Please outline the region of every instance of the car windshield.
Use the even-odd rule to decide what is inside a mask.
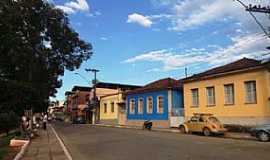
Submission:
[[[192,117],[191,117],[190,121],[193,122],[197,122],[198,121],[198,117],[194,117],[196,116]]]
[[[219,123],[219,120],[215,117],[210,117],[208,118],[210,122],[215,123]]]

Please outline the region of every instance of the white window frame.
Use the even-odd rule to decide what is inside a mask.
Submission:
[[[224,87],[224,104],[227,105],[234,105],[235,103],[235,97],[234,84],[232,83],[230,84],[225,84]]]
[[[144,104],[143,98],[139,98],[138,101],[138,114],[143,114]]]
[[[244,82],[245,90],[245,103],[248,104],[256,104],[257,102],[257,88],[256,81],[246,81]],[[250,84],[255,84],[252,86],[247,86]],[[247,88],[250,87],[252,88]]]
[[[164,96],[160,95],[162,96],[157,96],[157,113],[161,113],[160,114],[164,113]],[[161,104],[159,100],[160,100],[161,97],[162,99],[161,103],[162,102]],[[162,107],[159,106],[162,105]],[[162,109],[162,110],[159,109],[163,108]]]
[[[216,102],[215,101],[215,87],[213,86],[209,87],[206,87],[206,96],[207,106],[215,106]],[[211,92],[212,95],[208,94],[211,93],[208,91],[212,91]]]
[[[153,98],[154,97],[150,96],[148,97],[147,98],[147,113],[149,114],[153,113]],[[151,99],[151,111],[150,108],[150,100],[148,99]]]
[[[135,114],[135,99],[130,99],[129,106],[129,110],[130,114]]]
[[[191,103],[192,107],[199,107],[199,89],[197,88],[193,88],[195,89],[191,89],[191,102],[192,104]],[[193,93],[195,92],[193,91],[197,91],[197,96],[195,97]],[[193,98],[196,98],[196,104],[194,103],[195,101],[194,102],[195,99]]]

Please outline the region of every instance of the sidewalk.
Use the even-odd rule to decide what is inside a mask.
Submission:
[[[256,140],[256,138],[251,136],[250,134],[246,133],[227,132],[226,132],[224,136],[220,137],[223,138],[235,139],[244,140]],[[175,128],[152,128],[152,131],[165,132],[167,132],[180,133],[179,129]],[[95,126],[110,127],[121,128],[138,129],[142,129],[142,127],[128,126],[123,126],[115,125],[117,126],[112,125],[100,124],[95,124]]]
[[[66,160],[68,159],[65,154],[57,138],[53,132],[51,127],[49,124],[47,127],[47,130],[45,131],[41,129],[38,132],[39,136],[32,140],[23,157],[22,160]]]

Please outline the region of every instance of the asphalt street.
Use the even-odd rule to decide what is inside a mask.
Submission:
[[[265,143],[249,140],[237,140],[212,137],[207,137],[196,135],[185,135],[177,133],[171,133],[148,131],[143,130],[127,129],[118,128],[100,127],[88,125],[72,125],[70,124],[57,122],[57,123],[52,124],[66,145],[74,160],[270,160],[270,143]]]

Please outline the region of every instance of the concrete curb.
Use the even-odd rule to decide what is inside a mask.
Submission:
[[[66,156],[68,160],[72,160],[72,158],[71,154],[70,154],[62,140],[55,130],[52,125],[49,125],[57,138]]]
[[[117,126],[119,125],[115,126],[113,125],[109,125],[103,124],[105,125],[101,124],[91,124],[94,126],[108,127],[119,128],[133,129],[142,130],[142,127],[138,127],[126,126]],[[176,133],[180,133],[180,131],[176,129],[158,129],[154,128],[150,131],[163,132]]]
[[[218,138],[232,139],[239,140],[256,140],[256,138],[251,136],[247,134],[243,135],[241,135],[238,133],[237,132],[234,136],[234,133],[228,133],[223,136]],[[138,127],[122,126],[118,126],[102,124],[91,124],[92,126],[109,127],[115,128],[119,128],[134,129],[140,130],[142,129]],[[150,131],[161,132],[178,133],[179,133],[181,132],[176,129],[153,129]]]
[[[13,160],[20,160],[23,156],[30,143],[30,141],[29,141],[25,143],[21,148],[20,152],[18,153],[17,154]]]
[[[230,133],[225,134],[227,133],[225,133],[224,137],[221,138],[226,138],[240,140],[256,140],[256,138],[246,134],[244,135],[240,135],[242,136],[238,135],[233,135],[231,134],[230,136]]]

